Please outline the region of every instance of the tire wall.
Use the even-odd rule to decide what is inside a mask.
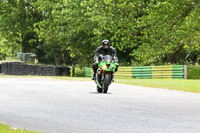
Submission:
[[[18,62],[5,62],[1,64],[0,65],[0,72],[9,75],[33,75],[50,76],[70,76],[70,69],[72,68],[65,66],[60,66],[48,65],[44,66],[36,65],[30,65]]]

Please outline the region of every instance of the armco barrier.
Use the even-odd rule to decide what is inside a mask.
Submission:
[[[182,79],[187,78],[187,66],[181,65],[171,65],[169,66],[150,66],[134,67],[132,68],[133,78],[146,78],[144,79],[149,78],[171,78]]]
[[[146,79],[163,78],[168,78],[185,79],[183,78],[187,79],[187,65],[171,65],[167,66],[149,66],[131,67],[119,67],[118,72],[115,73],[115,77],[118,78],[129,78]],[[85,67],[85,77],[90,77],[91,75],[91,68],[89,68]]]
[[[132,67],[121,67],[119,66],[118,70],[115,74],[115,78],[132,78]]]
[[[5,62],[1,64],[2,70],[1,68],[2,72],[2,73],[10,75],[33,75],[50,76],[64,76],[62,75],[70,76],[70,69],[72,68],[65,66],[60,66],[48,65],[44,66],[36,65],[30,65],[18,62]]]

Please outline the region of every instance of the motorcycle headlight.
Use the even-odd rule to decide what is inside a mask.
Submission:
[[[106,69],[106,66],[101,67],[104,69]]]

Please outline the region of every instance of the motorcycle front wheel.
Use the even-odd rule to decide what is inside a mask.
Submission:
[[[107,93],[110,80],[110,75],[106,73],[104,77],[103,91],[103,93]]]

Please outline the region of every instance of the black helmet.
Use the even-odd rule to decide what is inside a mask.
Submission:
[[[109,45],[107,46],[110,47],[110,41],[106,39],[107,40],[103,40],[102,43],[103,47],[105,45]]]

